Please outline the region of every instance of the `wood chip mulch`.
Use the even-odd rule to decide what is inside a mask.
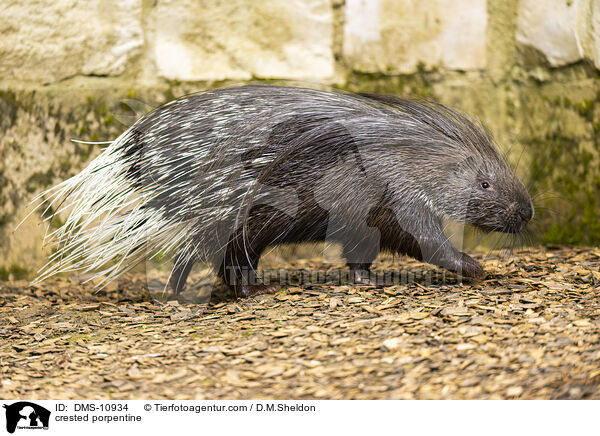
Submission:
[[[28,282],[0,282],[0,397],[36,399],[512,399],[600,399],[600,248],[553,247],[522,251],[507,255],[489,255],[482,261],[489,277],[477,283],[416,279],[404,284],[378,287],[323,284],[288,286],[276,294],[241,300],[216,295],[206,304],[159,300],[148,289],[143,275],[132,275],[94,294],[93,286],[62,278],[31,287]],[[437,270],[405,259],[378,267]],[[285,267],[291,270],[325,267],[317,260],[304,260]]]

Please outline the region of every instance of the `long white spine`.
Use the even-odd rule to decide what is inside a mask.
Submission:
[[[64,225],[45,236],[54,252],[33,283],[37,283],[56,274],[73,271],[93,274],[90,279],[105,277],[99,286],[113,279],[153,254],[175,250],[186,244],[192,223],[164,219],[156,210],[144,208],[145,204],[161,192],[150,186],[137,189],[126,175],[130,162],[122,158],[122,144],[128,140],[132,131],[128,130],[113,142],[80,173],[39,195],[37,199],[45,199],[50,205],[59,207],[56,213],[70,211]]]

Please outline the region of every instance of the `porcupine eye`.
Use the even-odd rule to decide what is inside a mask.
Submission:
[[[485,181],[484,181],[480,183],[482,184],[481,185],[482,189],[486,190],[490,188],[490,186],[489,182]]]

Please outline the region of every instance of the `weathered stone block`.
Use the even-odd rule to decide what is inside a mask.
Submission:
[[[535,48],[543,54],[550,65],[555,66],[561,66],[587,58],[593,61],[596,67],[600,68],[600,0],[551,0],[543,1],[535,0],[520,0],[518,11],[518,25],[516,39],[522,45]]]
[[[52,2],[29,0],[24,1],[4,0],[0,4],[0,77],[4,80],[14,80],[46,83],[55,81],[78,74],[115,75],[123,73],[132,59],[140,53],[144,42],[141,21],[141,0],[92,0],[81,2],[70,0],[57,0]]]
[[[366,72],[405,73],[416,72],[420,63],[429,68],[439,66],[450,69],[464,70],[484,69],[486,62],[486,40],[487,12],[485,0],[439,0],[424,2],[408,0],[393,1],[389,0],[347,0],[343,50],[346,61],[353,69]]]
[[[253,77],[309,80],[325,80],[332,77],[334,72],[334,62],[332,49],[333,31],[333,19],[332,8],[329,0],[270,0],[258,2],[239,0],[220,2],[209,0],[160,0],[154,11],[154,36],[153,45],[154,57],[159,74],[167,79],[190,80],[215,80],[230,79],[245,80]]]

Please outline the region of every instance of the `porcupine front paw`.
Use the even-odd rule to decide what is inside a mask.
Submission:
[[[476,279],[481,279],[485,277],[485,272],[479,263],[471,257],[464,252],[460,252],[460,265],[456,272],[464,277]]]

